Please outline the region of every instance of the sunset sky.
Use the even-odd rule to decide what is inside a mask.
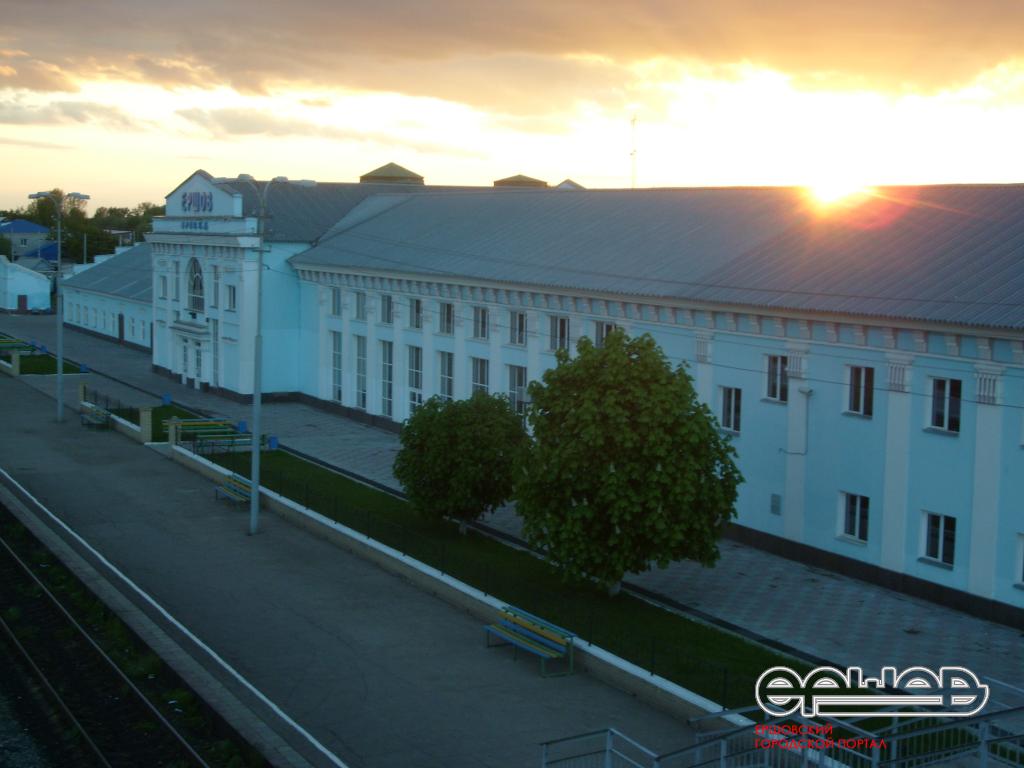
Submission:
[[[636,115],[637,186],[800,184],[841,188],[866,184],[1024,181],[1024,3],[1017,0],[633,0],[533,0],[424,2],[311,0],[228,2],[121,0],[0,0],[0,208],[25,204],[27,193],[57,187],[92,194],[92,206],[158,201],[193,170],[348,182],[384,162],[395,161],[439,184],[489,184],[495,179],[521,172],[555,183],[568,176],[587,186],[631,186],[632,115]]]

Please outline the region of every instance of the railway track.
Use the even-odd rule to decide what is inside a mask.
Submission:
[[[20,657],[32,676],[76,734],[80,750],[94,765],[108,768],[215,768],[218,761],[208,762],[97,643],[81,623],[65,607],[37,571],[55,566],[51,563],[33,562],[36,549],[26,553],[24,542],[13,543],[0,532],[0,639]],[[11,519],[7,510],[0,510],[0,514]]]

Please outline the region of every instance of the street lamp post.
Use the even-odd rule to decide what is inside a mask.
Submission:
[[[57,370],[56,374],[57,402],[57,422],[63,421],[64,390],[63,385],[63,369],[64,365],[63,346],[63,297],[61,288],[62,268],[62,216],[64,199],[83,201],[91,199],[89,195],[74,192],[61,196],[57,195],[52,192],[38,192],[29,195],[29,199],[39,200],[44,198],[52,201],[56,209],[57,221],[57,255],[55,273],[55,311],[57,323]]]
[[[264,222],[266,216],[268,192],[274,183],[285,183],[289,180],[281,175],[264,184],[261,190],[252,176],[247,174],[239,174],[238,180],[248,183],[257,194],[259,205],[257,223],[257,234],[259,246],[257,255],[255,329],[253,355],[253,389],[251,469],[250,516],[249,534],[253,535],[259,532],[261,438],[262,374],[262,280],[264,241],[265,237]]]

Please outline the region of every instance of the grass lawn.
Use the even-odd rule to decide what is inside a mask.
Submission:
[[[625,594],[610,599],[595,587],[565,584],[554,568],[532,555],[472,532],[460,537],[455,523],[436,523],[417,516],[408,503],[281,451],[264,451],[262,459],[262,485],[437,568],[500,599],[537,614],[622,657],[728,707],[753,705],[755,679],[769,667],[782,664],[806,673],[808,667],[721,630],[690,620]],[[225,453],[210,458],[241,475],[249,476],[249,453]]]
[[[20,374],[38,374],[49,375],[56,374],[57,370],[57,363],[55,358],[47,354],[36,354],[32,355],[20,355]],[[64,373],[69,374],[76,374],[81,372],[80,367],[76,364],[71,363],[65,359],[64,364]]]

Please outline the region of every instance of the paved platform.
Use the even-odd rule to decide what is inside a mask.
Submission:
[[[481,622],[373,565],[271,515],[264,515],[264,534],[248,537],[246,510],[214,500],[211,482],[118,434],[85,430],[73,418],[59,424],[52,418],[53,400],[16,380],[0,376],[0,465],[285,711],[351,766],[386,767],[535,766],[541,741],[613,726],[661,751],[684,746],[693,739],[685,725],[584,674],[543,679],[532,656],[514,661],[507,649],[485,649]]]
[[[1016,629],[979,619],[966,614],[826,570],[814,568],[729,541],[722,542],[722,558],[716,567],[708,570],[690,562],[675,563],[667,569],[629,577],[626,583],[634,583],[746,630],[843,665],[857,665],[873,671],[884,665],[963,666],[1024,689],[1024,628]],[[266,406],[268,428],[289,446],[391,487],[400,487],[390,471],[398,445],[397,435],[296,403],[277,403]],[[74,331],[65,334],[69,355],[79,354],[91,365],[149,391],[171,391],[188,403],[193,391],[149,371],[148,355]],[[46,339],[54,330],[51,317],[0,316],[0,331]],[[196,403],[215,412],[246,418],[248,408],[216,396],[195,392]],[[506,507],[485,522],[511,535],[518,535],[521,527],[513,509]]]

